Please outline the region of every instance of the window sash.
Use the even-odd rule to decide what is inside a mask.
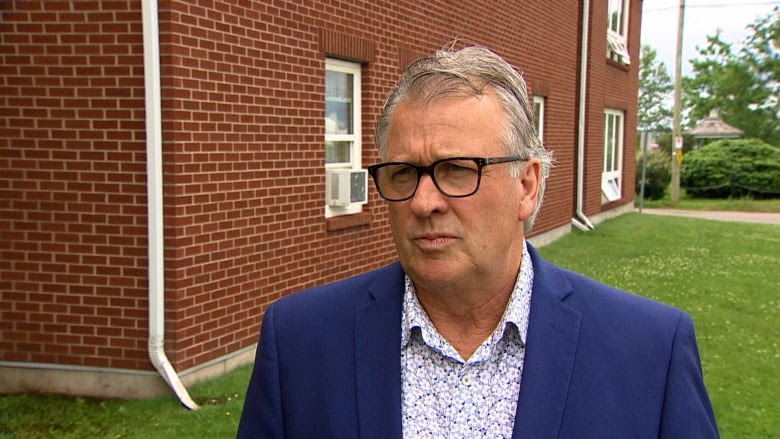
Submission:
[[[623,116],[622,112],[608,111],[605,113],[604,144],[604,151],[603,172],[608,172],[619,171],[621,167],[621,154],[623,146]]]
[[[542,142],[544,138],[544,126],[545,110],[546,98],[539,96],[535,96],[533,102],[534,100],[534,122],[537,132],[538,137]]]
[[[354,134],[354,76],[351,72],[336,71],[329,68],[326,72],[326,134]]]
[[[607,56],[614,61],[629,65],[631,61],[630,53],[629,53],[625,37],[610,30],[607,31]]]
[[[609,0],[608,17],[608,30],[613,32],[623,37],[627,36],[627,20],[628,0]]]
[[[361,129],[361,70],[359,64],[333,59],[326,59],[325,98],[325,133],[326,167],[350,168],[357,169],[361,167]]]
[[[615,201],[619,200],[622,196],[621,191],[621,180],[619,176],[614,177],[602,179],[602,192],[604,196],[608,202]]]
[[[622,111],[612,110],[605,110],[604,141],[602,177],[602,191],[609,202],[621,198],[622,180],[622,154],[624,146],[624,122],[625,118]]]

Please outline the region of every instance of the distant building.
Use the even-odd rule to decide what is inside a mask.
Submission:
[[[718,109],[712,109],[707,117],[703,119],[692,129],[688,132],[693,136],[697,148],[709,140],[736,138],[741,138],[744,132],[728,124],[720,117]]]
[[[174,388],[181,399],[187,385],[251,361],[263,313],[270,303],[297,290],[340,279],[395,261],[396,254],[386,222],[387,208],[361,170],[380,159],[373,145],[373,127],[384,101],[405,65],[456,38],[490,47],[523,71],[534,100],[539,134],[555,157],[544,204],[532,233],[532,242],[541,243],[633,208],[640,20],[642,2],[626,0],[495,2],[344,1],[340,2],[185,0],[49,1],[0,1],[1,112],[0,127],[0,392],[36,391],[133,398],[164,394]]]

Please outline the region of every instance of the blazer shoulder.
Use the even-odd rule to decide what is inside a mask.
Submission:
[[[535,270],[534,291],[540,293],[554,296],[564,306],[574,310],[581,315],[585,322],[593,320],[611,325],[615,328],[634,328],[641,332],[660,331],[667,334],[675,329],[681,320],[690,321],[690,316],[684,311],[664,303],[608,285],[586,276],[555,265],[536,256],[533,261]]]

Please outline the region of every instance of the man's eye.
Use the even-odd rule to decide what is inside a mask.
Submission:
[[[404,180],[412,178],[416,178],[417,171],[414,167],[408,166],[402,166],[396,168],[392,170],[391,174],[391,178],[396,181],[400,180]]]

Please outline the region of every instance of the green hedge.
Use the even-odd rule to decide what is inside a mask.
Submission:
[[[772,146],[756,139],[724,139],[709,144],[686,154],[681,169],[681,185],[689,195],[696,197],[717,198],[748,196],[759,198],[773,198],[780,197],[780,148]]]
[[[648,150],[645,177],[644,198],[652,200],[663,198],[671,181],[671,155],[667,152],[661,149]],[[640,152],[637,156],[635,187],[636,194],[640,196],[642,177],[642,155]]]

